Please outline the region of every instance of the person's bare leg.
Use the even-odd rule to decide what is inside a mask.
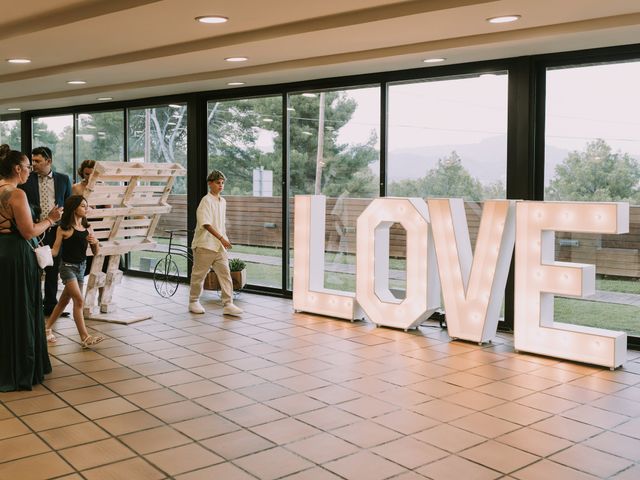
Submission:
[[[47,319],[45,328],[48,330],[51,330],[53,326],[64,310],[68,304],[71,298],[68,291],[67,285],[66,284],[60,296],[59,300],[52,312]]]

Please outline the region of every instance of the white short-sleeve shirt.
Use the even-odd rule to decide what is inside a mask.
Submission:
[[[218,252],[224,248],[219,240],[205,229],[203,225],[210,225],[220,234],[226,239],[225,219],[226,215],[226,201],[222,196],[217,197],[209,193],[201,201],[196,212],[197,224],[192,244],[192,248],[201,247]]]

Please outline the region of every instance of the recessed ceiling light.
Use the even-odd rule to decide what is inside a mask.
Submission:
[[[267,118],[263,118],[262,121],[265,122],[273,122],[273,119],[271,118],[265,117]]]
[[[194,19],[198,21],[198,22],[208,24],[216,24],[225,23],[229,20],[227,17],[215,15],[208,15],[206,16],[199,16]]]
[[[16,107],[12,107],[7,109],[9,111],[19,111],[22,109],[17,107]]]
[[[429,58],[422,61],[425,63],[438,63],[443,62],[447,59],[446,58],[438,57],[436,58]]]
[[[26,58],[10,58],[12,59],[7,59],[8,64],[9,63],[16,64],[26,64],[31,63],[31,60]]]
[[[315,98],[317,95],[314,93],[303,93],[302,96],[304,97],[311,98]]]
[[[97,100],[100,101],[108,101],[113,100],[113,97],[97,97]]]
[[[233,82],[228,82],[227,85],[230,86],[238,86],[245,85],[245,82],[235,81]]]
[[[75,85],[83,85],[87,83],[86,81],[82,80],[71,80],[66,82],[68,83],[66,84]]]
[[[495,73],[484,73],[479,75],[479,78],[493,78],[497,76]]]
[[[506,16],[502,16],[492,17],[487,19],[488,22],[494,24],[508,23],[516,21],[520,19],[522,17],[519,15],[504,15]]]
[[[248,58],[247,57],[239,56],[237,57],[229,57],[225,58],[225,61],[230,62],[243,62],[248,60]]]
[[[168,107],[178,109],[182,108],[182,106],[178,104],[169,104]]]

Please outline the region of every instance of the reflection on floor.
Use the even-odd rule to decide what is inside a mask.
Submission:
[[[206,291],[203,303],[209,313],[197,316],[186,312],[186,287],[182,285],[173,300],[158,298],[149,280],[126,278],[117,290],[118,304],[130,311],[151,313],[154,319],[128,326],[93,323],[92,327],[109,337],[93,351],[83,351],[71,320],[58,323],[59,342],[50,349],[55,372],[32,392],[0,394],[0,479],[54,478],[77,479],[300,479],[491,479],[496,478],[541,479],[640,478],[640,352],[631,351],[625,367],[615,371],[512,352],[512,337],[502,334],[489,346],[453,342],[435,324],[410,333],[292,312],[290,301],[242,293],[237,302],[246,312],[243,318],[223,317],[213,295]]]

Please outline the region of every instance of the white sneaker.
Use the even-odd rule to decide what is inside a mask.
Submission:
[[[228,315],[238,316],[242,314],[243,310],[232,303],[229,303],[223,307],[223,314]]]
[[[203,306],[198,302],[200,301],[196,301],[194,302],[190,302],[189,305],[189,310],[191,313],[200,314],[204,314],[205,310]]]

